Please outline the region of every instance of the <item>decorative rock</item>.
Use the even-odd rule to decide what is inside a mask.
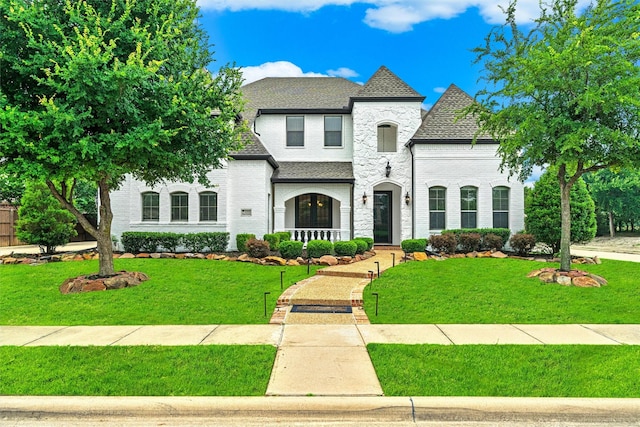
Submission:
[[[269,256],[264,258],[265,262],[283,266],[287,264],[286,260],[280,257],[274,256]]]
[[[594,274],[589,274],[589,278],[590,277],[595,280],[601,285],[607,285],[608,283],[608,281],[602,277]]]
[[[121,255],[118,253],[113,253],[113,259],[117,259],[120,258]]]
[[[587,276],[584,276],[580,277],[576,277],[572,279],[572,284],[577,287],[601,287],[601,286],[596,280],[591,277]]]
[[[178,259],[185,259],[186,255],[185,257],[185,254],[181,253],[182,254],[175,254],[175,258]]]
[[[441,256],[445,259],[448,258],[466,258],[466,254],[458,253],[460,254],[455,254],[445,255]]]
[[[413,255],[414,260],[419,261],[426,261],[428,258],[426,253],[422,252],[414,252]]]
[[[322,265],[333,266],[338,264],[338,259],[330,255],[324,255],[319,259],[319,263]]]
[[[82,286],[82,290],[80,292],[104,291],[107,289],[104,282],[102,281],[95,280],[89,282]]]
[[[593,259],[594,263],[598,265],[602,264],[602,262],[599,258],[598,256],[594,256]]]
[[[300,263],[296,260],[291,259],[286,262],[286,265],[291,266],[300,266]]]
[[[93,255],[95,254],[89,253],[85,253],[83,254],[82,255],[83,259],[85,260],[89,260],[93,259]]]
[[[109,277],[89,276],[81,276],[65,280],[59,288],[60,292],[64,294],[73,293],[119,289],[127,287],[137,286],[142,282],[148,280],[148,276],[143,273],[137,272],[130,272],[122,271],[113,276]]]
[[[199,253],[195,255],[195,258],[200,259],[204,259],[207,257],[204,254],[200,253]]]
[[[158,259],[161,258],[161,254],[159,253],[152,253],[151,255],[150,253],[150,258],[154,259]]]
[[[94,260],[99,260],[99,254],[97,253],[95,253],[92,257],[91,259]]]
[[[527,275],[527,279],[528,278],[538,277],[542,272],[542,270],[535,270],[531,272]]]
[[[250,258],[247,253],[242,253],[237,259],[237,261],[242,262],[250,262]]]
[[[541,281],[545,283],[554,283],[555,281],[555,274],[551,272],[547,272],[545,271],[543,272],[542,272],[537,276],[540,280]]]
[[[492,255],[489,255],[493,258],[496,258],[501,259],[508,258],[508,256],[502,252],[500,251],[496,251],[490,254]]]
[[[120,256],[121,259],[132,259],[136,256],[130,253],[125,253]]]
[[[161,259],[172,259],[176,258],[176,255],[173,253],[163,253],[165,252],[161,253]]]
[[[561,285],[566,286],[570,286],[572,283],[572,278],[566,275],[562,275],[558,274],[555,278],[555,282]]]
[[[150,258],[150,254],[148,253],[140,253],[136,255],[136,258],[143,258],[145,259]]]
[[[478,252],[476,251],[472,251],[474,252],[470,252],[466,254],[466,257],[469,258],[474,258],[478,257]]]

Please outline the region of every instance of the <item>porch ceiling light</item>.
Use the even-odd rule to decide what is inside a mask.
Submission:
[[[389,177],[391,172],[391,167],[389,161],[388,161],[385,169],[386,171],[386,177]]]
[[[368,198],[366,193],[367,192],[363,193],[362,200],[363,204],[366,204],[367,200],[367,198]]]
[[[409,205],[411,201],[411,197],[408,192],[406,192],[405,199],[406,206],[407,205]]]

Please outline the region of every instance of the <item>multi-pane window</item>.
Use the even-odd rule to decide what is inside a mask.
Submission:
[[[159,193],[153,192],[146,192],[142,194],[142,221],[159,221]]]
[[[213,192],[203,192],[199,194],[200,204],[200,221],[217,221],[217,193]]]
[[[397,127],[389,124],[383,124],[378,126],[377,130],[378,144],[378,152],[397,152]]]
[[[188,221],[188,194],[184,192],[176,192],[171,194],[171,221]]]
[[[462,187],[460,191],[461,195],[461,228],[477,228],[477,187],[466,186],[468,187]]]
[[[304,147],[304,116],[286,116],[286,125],[287,139],[286,143],[287,147]]]
[[[338,147],[342,146],[342,116],[324,116],[324,130],[325,134],[324,141],[324,147]]]
[[[296,228],[332,228],[332,199],[326,195],[318,194],[307,194],[296,197]]]
[[[446,212],[446,189],[443,187],[433,187],[429,189],[429,216],[430,224],[429,228],[433,230],[442,230],[446,228],[445,222]]]
[[[509,187],[494,187],[492,193],[493,215],[493,228],[509,228]]]

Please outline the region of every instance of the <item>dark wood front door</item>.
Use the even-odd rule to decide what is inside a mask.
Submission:
[[[374,243],[391,244],[392,242],[392,214],[391,210],[392,206],[392,191],[375,191],[374,196]]]

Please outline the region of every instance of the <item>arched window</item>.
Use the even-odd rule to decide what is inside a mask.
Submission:
[[[493,215],[493,228],[509,228],[509,187],[500,186],[498,187],[494,187],[492,193]]]
[[[188,221],[188,194],[185,192],[175,192],[171,194],[171,221]]]
[[[159,221],[159,193],[155,192],[145,192],[141,194],[142,198],[142,221]]]
[[[471,186],[461,187],[461,228],[477,228],[477,188]]]
[[[429,189],[429,219],[430,223],[429,228],[432,230],[442,230],[446,228],[446,188],[442,187],[433,187]]]
[[[296,197],[296,228],[332,228],[332,199],[328,196],[320,194],[311,193]]]
[[[397,126],[389,124],[382,124],[377,126],[378,152],[397,152]]]
[[[200,221],[217,221],[217,193],[213,192],[203,192],[199,194],[200,208]]]

